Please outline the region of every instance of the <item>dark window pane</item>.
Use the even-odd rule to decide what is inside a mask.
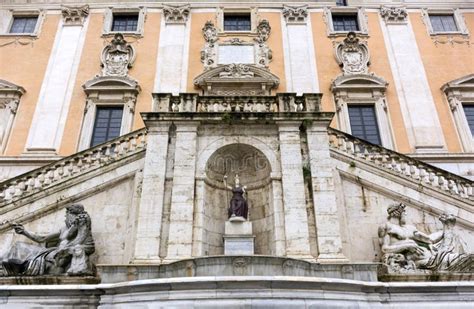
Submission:
[[[455,22],[454,15],[429,15],[430,21],[434,32],[453,32],[458,31],[457,27]]]
[[[349,116],[351,127],[352,135],[362,139],[366,140],[371,143],[379,145],[381,144],[380,136],[378,128],[377,123],[374,106],[370,105],[358,105],[356,106],[348,106]]]
[[[464,104],[466,105],[463,105],[464,112],[466,116],[467,121],[471,131],[472,136],[474,137],[474,105],[470,105]]]
[[[342,14],[340,15],[334,14],[332,15],[333,25],[334,31],[359,31],[358,21],[357,16],[356,14]]]
[[[14,17],[12,25],[10,29],[10,33],[34,33],[37,21],[37,17],[33,17]]]
[[[112,27],[111,31],[120,32],[132,32],[137,31],[138,21],[138,14],[120,15],[118,15],[114,14],[113,19]]]
[[[97,107],[96,116],[91,142],[91,147],[101,143],[103,143],[120,135],[121,124],[123,111],[123,107]]]
[[[339,6],[347,6],[347,4],[346,0],[336,0],[336,5]]]
[[[251,21],[250,14],[224,14],[224,31],[251,31]]]

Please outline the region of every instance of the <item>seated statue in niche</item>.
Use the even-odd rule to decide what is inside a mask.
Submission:
[[[227,190],[229,190],[233,193],[228,210],[228,218],[230,219],[236,217],[242,217],[246,219],[248,218],[248,205],[246,199],[243,197],[246,192],[246,186],[241,186],[238,174],[236,174],[234,183],[234,187],[228,186],[227,183],[227,176],[224,176],[224,184]]]
[[[75,204],[66,207],[66,211],[65,226],[58,231],[47,235],[38,235],[28,231],[20,224],[13,223],[11,224],[17,234],[23,235],[35,242],[45,244],[45,246],[36,245],[22,242],[15,243],[2,261],[2,265],[7,276],[31,276],[54,275],[82,276],[95,274],[95,267],[91,262],[89,257],[95,250],[95,246],[91,231],[91,221],[90,217],[81,204]]]
[[[453,230],[456,220],[453,215],[444,214],[439,218],[443,225],[443,230],[428,235],[418,230],[413,226],[406,223],[406,214],[405,205],[401,203],[392,205],[388,209],[388,222],[379,227],[378,235],[383,255],[382,259],[382,263],[388,268],[389,272],[399,273],[412,272],[418,270],[447,271],[457,271],[471,267],[472,255],[467,254],[466,246],[460,238]]]

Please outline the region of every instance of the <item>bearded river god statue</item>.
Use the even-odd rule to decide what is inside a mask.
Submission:
[[[17,234],[23,235],[35,242],[45,244],[45,246],[36,245],[22,242],[18,242],[13,245],[9,253],[3,258],[2,265],[7,276],[42,276],[47,275],[56,276],[60,275],[77,276],[95,275],[95,267],[90,261],[89,257],[95,250],[94,241],[91,232],[91,220],[88,214],[80,204],[75,204],[66,207],[66,213],[65,226],[58,231],[47,235],[38,235],[28,231],[20,224],[13,223],[11,224]]]
[[[453,229],[457,219],[452,215],[442,214],[439,219],[443,225],[443,229],[429,235],[417,230],[415,226],[406,224],[406,214],[405,205],[403,203],[392,205],[388,208],[388,221],[379,227],[378,235],[382,253],[382,263],[387,269],[388,273],[412,273],[428,271],[439,272],[472,272],[474,269],[474,255],[468,253],[465,244]]]

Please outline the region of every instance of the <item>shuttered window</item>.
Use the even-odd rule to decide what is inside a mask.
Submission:
[[[458,31],[454,16],[455,15],[431,15],[430,13],[429,17],[432,28],[434,32],[454,32]]]
[[[113,20],[112,27],[111,31],[118,32],[133,32],[137,31],[138,23],[138,14],[114,14],[113,16]]]
[[[14,17],[13,20],[9,33],[34,33],[35,31],[37,21],[38,17],[34,16],[35,17]]]
[[[224,14],[224,31],[251,31],[251,19],[250,14],[230,14],[226,13],[228,14]]]
[[[381,145],[381,141],[375,111],[375,107],[372,105],[353,105],[348,107],[350,124],[352,133],[352,135],[365,140],[369,142],[374,144]]]
[[[332,14],[333,27],[334,31],[359,31],[358,21],[357,14]]]
[[[471,105],[464,104],[463,107],[469,127],[471,131],[472,136],[474,137],[474,104],[469,104]]]
[[[91,142],[91,147],[107,141],[116,137],[120,136],[122,117],[123,111],[123,107],[102,107],[98,106],[97,108],[96,115],[92,137]]]

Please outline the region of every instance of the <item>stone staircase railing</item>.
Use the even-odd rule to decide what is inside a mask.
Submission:
[[[402,154],[368,142],[335,129],[329,128],[328,132],[330,140],[330,147],[335,150],[346,154],[355,158],[358,158],[375,165],[380,168],[393,171],[402,176],[417,182],[420,184],[437,188],[447,193],[455,196],[469,203],[473,204],[474,198],[474,182],[413,158]]]
[[[11,202],[19,199],[27,195],[41,191],[61,182],[66,181],[78,175],[101,167],[114,161],[134,154],[144,150],[146,147],[146,129],[141,129],[116,138],[107,142],[82,151],[52,163],[0,183],[0,207]]]
[[[320,107],[321,94],[317,93],[309,94],[305,94],[298,96],[294,93],[279,93],[274,96],[202,96],[192,93],[181,93],[177,96],[167,93],[153,93],[154,106],[153,112],[286,112],[319,111]]]

